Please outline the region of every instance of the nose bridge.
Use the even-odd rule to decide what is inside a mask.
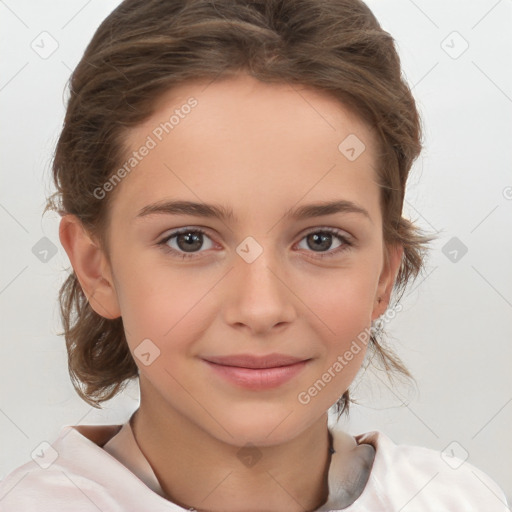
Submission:
[[[242,257],[242,261],[239,261],[238,264],[242,277],[253,289],[253,295],[259,291],[266,293],[270,292],[275,293],[279,293],[278,280],[275,273],[279,272],[276,259],[275,251],[266,246],[259,255],[253,260],[246,260]]]
[[[272,237],[270,236],[259,242],[254,237],[248,237],[240,243],[236,250],[237,258],[230,286],[232,286],[231,301],[229,308],[228,320],[233,323],[242,323],[256,329],[263,329],[270,328],[277,323],[289,321],[293,315],[293,307],[285,284],[286,280],[282,272],[281,259],[271,244]]]
[[[259,293],[275,295],[280,293],[280,289],[282,284],[276,276],[280,267],[276,250],[272,245],[272,237],[268,236],[264,238],[260,237],[258,242],[254,237],[249,236],[239,244],[236,250],[239,259],[236,264],[237,269],[237,273],[240,277],[241,284],[248,288],[248,291],[255,295]]]

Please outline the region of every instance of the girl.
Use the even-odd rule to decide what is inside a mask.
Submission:
[[[328,413],[333,404],[339,415],[349,411],[349,387],[370,353],[378,356],[387,369],[408,376],[407,368],[379,342],[375,323],[420,272],[427,244],[433,239],[401,216],[408,173],[421,148],[420,121],[411,92],[403,78],[393,40],[381,27],[367,6],[358,0],[185,1],[125,0],[102,22],[71,78],[69,102],[53,165],[58,205],[50,198],[47,208],[56,208],[62,216],[59,234],[74,270],[61,289],[60,300],[71,377],[79,395],[96,407],[117,394],[130,379],[139,378],[140,406],[124,425],[65,426],[53,444],[41,444],[30,462],[14,470],[0,485],[2,511],[287,511],[506,511],[504,493],[488,476],[469,464],[448,464],[435,450],[394,444],[384,433],[375,431],[353,436],[328,426]]]

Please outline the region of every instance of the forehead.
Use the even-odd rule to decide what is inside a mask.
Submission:
[[[312,199],[324,198],[327,192],[359,201],[370,194],[369,185],[373,184],[375,193],[375,140],[364,122],[337,100],[325,92],[295,84],[262,82],[242,74],[220,80],[198,80],[178,86],[160,97],[156,103],[153,115],[144,122],[128,132],[125,141],[128,149],[127,160],[134,151],[139,153],[133,166],[118,186],[119,201],[115,201],[115,207],[123,218],[133,218],[138,210],[147,204],[166,198],[201,200],[223,204],[238,201],[239,207],[247,206],[251,200],[271,204],[275,198],[288,208],[306,194]],[[347,149],[355,149],[357,157],[353,159],[354,151],[346,153]]]
[[[143,141],[149,133],[158,141],[175,139],[189,127],[195,129],[210,128],[215,124],[215,132],[225,131],[232,137],[243,127],[248,135],[252,128],[262,137],[266,135],[268,140],[273,140],[276,132],[283,136],[279,142],[285,142],[284,135],[289,132],[295,136],[338,138],[351,130],[361,138],[367,146],[374,146],[374,140],[367,126],[354,110],[327,92],[304,85],[278,82],[262,82],[244,73],[216,79],[196,79],[176,86],[159,97],[155,102],[152,116],[136,127],[127,132],[126,142],[132,147]]]

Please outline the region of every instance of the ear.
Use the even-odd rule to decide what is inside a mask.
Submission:
[[[403,251],[404,249],[402,244],[392,244],[384,248],[384,266],[380,276],[374,300],[374,308],[372,312],[372,321],[375,320],[383,314],[388,307],[390,300],[392,291],[402,260]]]
[[[67,254],[84,293],[94,311],[105,318],[112,319],[121,316],[120,310],[108,260],[98,243],[94,241],[85,229],[82,223],[75,215],[67,214],[61,219],[59,229],[59,238]]]

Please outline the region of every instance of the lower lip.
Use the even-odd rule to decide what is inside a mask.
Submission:
[[[301,361],[301,362],[285,366],[261,369],[253,369],[216,364],[205,360],[206,363],[218,374],[222,377],[231,382],[247,389],[259,390],[270,389],[280,386],[291,379],[303,370],[308,361]]]

